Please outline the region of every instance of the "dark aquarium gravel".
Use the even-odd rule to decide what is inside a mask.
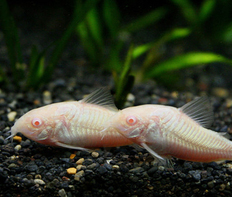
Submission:
[[[82,70],[77,71],[81,77],[77,78],[64,77],[52,81],[42,90],[38,92],[23,92],[8,88],[0,91],[0,196],[58,196],[62,197],[81,196],[87,197],[96,196],[167,196],[232,196],[232,165],[230,162],[214,163],[197,163],[173,159],[173,167],[167,168],[161,164],[154,161],[153,157],[143,149],[136,149],[132,146],[94,149],[90,152],[44,146],[28,139],[19,133],[13,142],[4,139],[10,135],[9,131],[14,122],[26,112],[30,110],[50,103],[69,100],[79,100],[84,95],[91,92],[99,87],[113,84],[110,75],[99,71],[98,75],[94,72]],[[175,106],[179,107],[196,96],[208,94],[214,108],[215,114],[215,120],[211,128],[219,132],[226,132],[230,137],[232,120],[232,99],[226,98],[221,95],[214,94],[210,94],[214,89],[203,90],[191,87],[191,92],[174,92],[168,91],[151,81],[144,84],[135,85],[127,101],[126,106],[137,105],[148,103],[155,103]],[[84,83],[84,76],[89,76],[88,83]],[[198,87],[195,83],[194,87]]]

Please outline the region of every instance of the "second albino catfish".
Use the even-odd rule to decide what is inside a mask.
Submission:
[[[213,118],[213,113],[211,105],[206,97],[202,97],[192,101],[179,108],[159,105],[142,105],[140,106],[127,108],[114,115],[108,123],[109,127],[114,128],[124,136],[143,147],[155,157],[161,160],[170,159],[172,156],[180,159],[199,162],[208,162],[224,160],[232,160],[232,142],[221,135],[221,134],[205,128],[212,124]]]
[[[222,160],[232,160],[232,142],[225,138],[220,134],[205,128],[210,126],[213,120],[213,111],[207,98],[203,97],[188,103],[179,109],[172,107],[160,105],[143,105],[124,109],[120,111],[116,109],[111,96],[107,90],[103,88],[94,92],[81,101],[67,102],[53,104],[36,109],[30,111],[16,121],[15,125],[11,129],[11,137],[20,132],[29,138],[40,143],[45,144],[77,149],[100,147],[109,147],[127,145],[135,143],[143,147],[155,157],[161,160],[168,159],[173,156],[181,159],[202,162],[208,162]]]

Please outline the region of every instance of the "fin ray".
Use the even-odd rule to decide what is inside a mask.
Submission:
[[[213,114],[213,110],[208,98],[209,97],[204,96],[194,100],[186,104],[180,108],[178,109],[187,115],[202,126],[206,128],[209,128],[211,125],[213,121],[214,116]]]
[[[103,87],[96,90],[87,96],[82,100],[80,101],[83,102],[98,105],[104,107],[113,111],[118,111],[117,107],[115,106],[113,98],[111,94],[110,93],[109,89],[107,87]]]

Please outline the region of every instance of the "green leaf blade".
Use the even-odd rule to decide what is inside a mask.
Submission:
[[[164,61],[152,68],[147,72],[146,73],[146,78],[150,78],[155,77],[162,74],[166,72],[182,69],[192,67],[201,64],[207,64],[211,63],[218,62],[224,63],[232,65],[232,60],[230,60],[220,55],[212,53],[200,52],[192,52],[186,54],[180,55],[171,59]]]
[[[104,19],[106,23],[112,38],[116,38],[117,34],[118,35],[120,20],[120,13],[117,5],[115,1],[113,0],[104,0],[103,7],[103,13]]]
[[[159,21],[166,15],[167,11],[167,9],[165,8],[159,8],[141,17],[132,22],[123,29],[125,31],[131,32],[135,32],[144,28],[152,24],[154,24]]]

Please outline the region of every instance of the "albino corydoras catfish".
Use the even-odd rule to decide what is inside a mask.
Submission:
[[[207,162],[223,160],[232,160],[232,142],[224,137],[220,134],[206,128],[210,126],[213,120],[213,110],[206,96],[192,101],[180,108],[160,105],[143,105],[124,109],[112,116],[107,126],[116,130],[125,137],[131,140],[135,143],[143,147],[155,157],[161,160],[169,159],[170,157],[174,157],[185,160],[200,162]]]
[[[78,149],[102,147],[112,147],[132,144],[133,142],[127,138],[123,137],[122,135],[112,128],[109,128],[105,133],[99,132],[105,128],[105,123],[114,115],[119,112],[114,103],[111,94],[106,88],[101,88],[79,101],[75,101],[63,102],[52,104],[29,111],[26,114],[19,118],[11,129],[11,134],[8,138],[12,137],[19,132],[30,139],[45,145],[57,146],[74,149]]]

